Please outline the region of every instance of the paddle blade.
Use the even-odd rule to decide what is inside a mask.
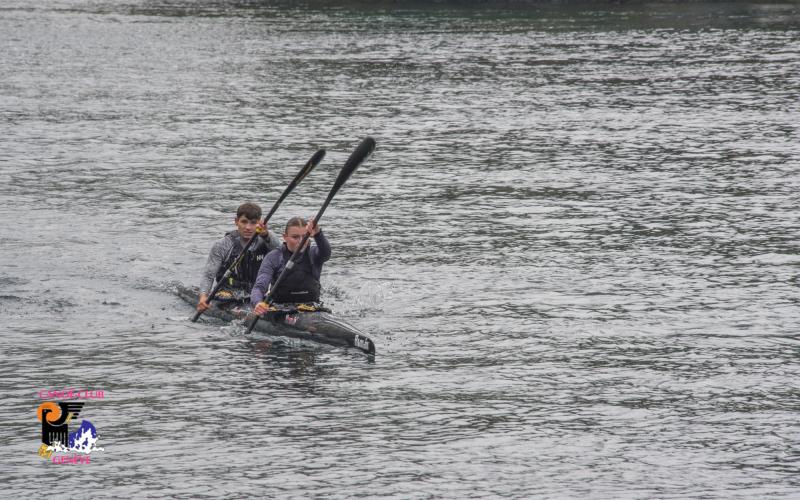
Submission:
[[[302,181],[322,160],[325,156],[326,152],[324,149],[319,149],[309,160],[303,168],[297,175],[293,181],[292,184],[296,185]]]
[[[245,335],[249,335],[252,331],[258,322],[260,318],[260,316],[255,314],[251,314],[246,320],[247,324]]]
[[[340,188],[349,178],[354,171],[372,154],[376,146],[375,139],[368,137],[363,139],[347,160],[336,180],[331,190],[331,194],[335,194]]]
[[[326,153],[325,149],[320,149],[314,154],[290,183],[278,199],[273,205],[271,209],[262,221],[268,222],[277,210],[280,205],[293,190],[323,159]]]

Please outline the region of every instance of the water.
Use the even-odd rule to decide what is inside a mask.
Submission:
[[[102,497],[392,497],[797,498],[800,455],[798,215],[800,87],[800,12],[796,4],[587,5],[508,10],[283,7],[241,3],[11,1],[0,9],[0,131],[4,138],[0,166],[0,334],[4,468],[2,496],[13,498],[60,489]],[[375,137],[379,148],[336,197],[322,220],[335,251],[323,274],[327,304],[376,340],[376,359],[334,347],[243,336],[243,327],[186,321],[191,311],[173,292],[176,283],[195,284],[211,242],[232,227],[233,210],[244,199],[270,204],[318,147],[329,150],[325,162],[284,202],[274,221],[315,213],[351,149],[367,134]],[[104,389],[104,400],[88,400],[81,416],[94,423],[102,449],[86,464],[52,464],[38,457],[40,389]]]

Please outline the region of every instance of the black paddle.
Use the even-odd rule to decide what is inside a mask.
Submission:
[[[309,160],[286,188],[278,199],[274,204],[268,214],[263,218],[263,223],[266,224],[282,202],[293,190],[322,160],[326,153],[324,149],[319,149]],[[224,283],[231,275],[236,267],[240,264],[249,248],[257,238],[255,234],[247,243],[237,258],[228,268],[221,279],[217,283],[208,295],[206,299],[206,303],[210,303],[214,298]],[[202,311],[197,311],[190,321],[196,322],[202,314]]]
[[[375,141],[370,137],[364,138],[347,160],[329,193],[327,198],[314,219],[315,225],[319,223],[324,212],[330,203],[332,199],[350,176],[359,166],[375,149]],[[267,295],[262,302],[270,305],[275,291],[292,268],[302,253],[304,247],[310,236],[310,232],[306,232],[298,247],[293,253],[286,265]],[[250,334],[260,318],[258,314],[254,314],[252,319],[248,325],[246,334]]]

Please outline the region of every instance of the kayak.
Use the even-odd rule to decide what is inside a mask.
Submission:
[[[327,344],[354,348],[371,355],[375,355],[375,346],[373,340],[353,326],[337,318],[328,311],[317,311],[309,312],[290,309],[266,313],[256,325],[255,330],[268,335],[288,337],[314,341]],[[220,307],[220,303],[212,300],[212,306],[202,314],[225,321],[244,320],[250,312],[248,309],[241,309],[237,307],[229,308]],[[196,305],[199,299],[199,289],[178,285],[177,294],[191,305]]]

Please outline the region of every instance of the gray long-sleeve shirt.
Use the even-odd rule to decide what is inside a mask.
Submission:
[[[202,273],[200,283],[200,293],[207,294],[212,288],[217,275],[219,273],[222,263],[226,261],[238,244],[240,249],[244,246],[241,241],[238,231],[235,230],[228,233],[222,238],[216,241],[213,245]],[[265,239],[269,251],[279,248],[281,244],[279,237],[271,231],[268,231],[268,239],[260,235],[254,237]]]

